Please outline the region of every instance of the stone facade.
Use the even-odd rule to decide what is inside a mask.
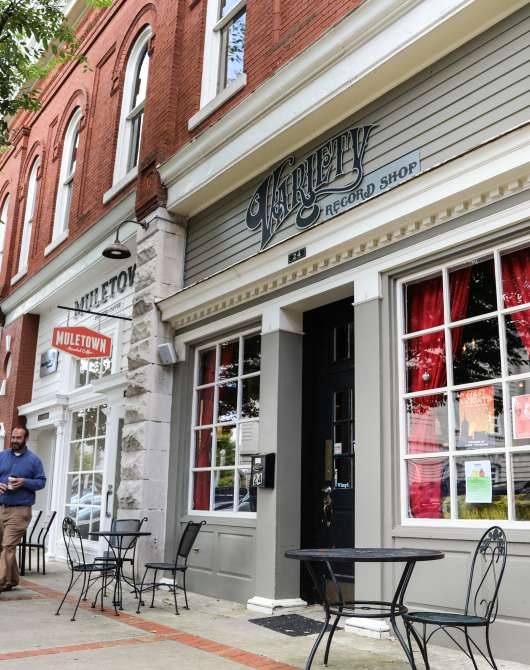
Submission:
[[[182,222],[177,222],[166,210],[159,208],[145,218],[150,227],[145,231],[139,229],[137,240],[137,271],[133,304],[132,327],[128,363],[124,427],[122,441],[120,483],[118,494],[120,517],[148,517],[151,534],[148,542],[142,544],[143,550],[151,559],[163,560],[170,440],[170,429],[173,375],[173,367],[160,365],[157,349],[159,344],[172,341],[171,327],[161,322],[156,302],[182,288],[183,265],[186,231]]]

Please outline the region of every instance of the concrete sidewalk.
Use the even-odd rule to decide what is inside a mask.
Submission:
[[[29,573],[17,590],[0,595],[1,630],[0,637],[0,670],[19,669],[69,668],[88,669],[98,668],[166,670],[176,665],[181,670],[196,669],[235,670],[242,668],[261,670],[291,670],[303,668],[316,635],[293,637],[251,623],[261,615],[249,611],[242,605],[194,594],[190,595],[190,610],[181,609],[181,616],[175,616],[172,597],[165,592],[157,592],[154,609],[144,606],[140,615],[136,615],[136,602],[133,595],[127,592],[123,612],[116,618],[108,597],[105,612],[93,609],[86,602],[79,611],[75,622],[69,621],[73,611],[73,602],[66,602],[58,618],[54,614],[68,581],[64,564],[50,562],[47,576]],[[328,669],[405,670],[409,668],[399,644],[392,640],[374,640],[338,630],[334,638]],[[432,646],[431,665],[433,670],[459,670],[473,666],[460,652]],[[499,670],[530,670],[530,666],[500,661]],[[312,607],[299,613],[315,619],[322,619],[320,608]],[[324,643],[313,664],[314,669],[322,668]]]

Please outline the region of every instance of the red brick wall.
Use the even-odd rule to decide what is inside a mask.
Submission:
[[[8,446],[11,429],[18,424],[25,424],[24,419],[19,419],[17,407],[31,400],[38,331],[39,316],[30,314],[21,317],[3,329],[0,344],[0,381],[6,379],[7,356],[6,337],[11,336],[10,354],[11,360],[11,369],[6,382],[6,394],[0,397],[0,420],[4,425],[6,433],[5,445]]]
[[[87,54],[89,69],[78,63],[71,63],[53,71],[41,85],[43,106],[37,113],[22,113],[13,122],[13,148],[0,159],[0,203],[4,193],[11,193],[4,259],[0,273],[1,296],[5,297],[19,285],[11,287],[9,279],[17,270],[27,179],[33,158],[39,155],[43,161],[39,174],[35,224],[31,243],[29,267],[25,280],[63,250],[136,185],[130,184],[105,206],[102,202],[103,194],[111,187],[125,63],[135,37],[148,22],[154,30],[139,169],[136,209],[141,216],[165,201],[155,165],[164,160],[240,102],[284,64],[298,54],[338,21],[357,7],[363,0],[248,0],[245,54],[246,87],[190,134],[187,129],[187,121],[199,108],[206,0],[114,0],[112,7],[103,11],[87,11],[78,29],[83,51]],[[51,238],[64,132],[75,106],[82,106],[83,116],[69,227],[69,238],[45,258],[44,251]]]

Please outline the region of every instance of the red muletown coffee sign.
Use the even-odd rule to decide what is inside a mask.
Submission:
[[[53,331],[52,340],[52,346],[63,351],[79,358],[96,358],[111,357],[112,339],[109,337],[98,332],[85,327],[55,327]]]

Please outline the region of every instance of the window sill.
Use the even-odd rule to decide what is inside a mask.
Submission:
[[[67,239],[69,234],[69,230],[67,229],[61,233],[47,245],[44,251],[44,256],[46,257],[63,242]]]
[[[107,204],[111,199],[125,187],[133,181],[135,180],[138,174],[138,168],[137,166],[132,169],[122,178],[111,186],[111,188],[106,191],[103,196],[103,204]]]
[[[18,271],[10,280],[10,285],[14,285],[16,283],[21,279],[27,274],[27,267],[26,267]]]
[[[247,81],[247,77],[246,73],[242,73],[227,87],[205,105],[195,114],[188,120],[188,130],[192,130],[198,126],[215,111],[242,89],[246,86]]]

